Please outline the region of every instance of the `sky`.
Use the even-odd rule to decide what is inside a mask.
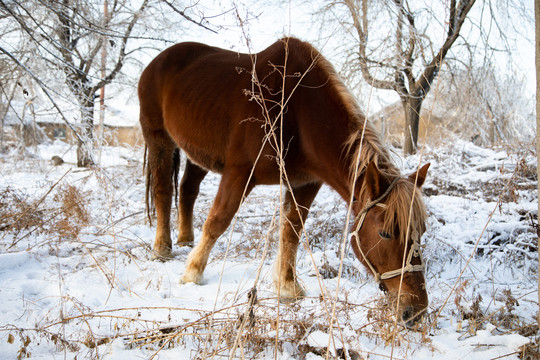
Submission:
[[[339,70],[346,69],[349,65],[345,64],[344,56],[336,50],[345,42],[343,34],[338,32],[339,27],[330,23],[321,26],[321,17],[315,15],[316,11],[328,2],[323,0],[305,1],[276,0],[269,2],[246,0],[200,0],[187,14],[194,19],[200,19],[201,14],[208,18],[210,28],[217,30],[212,32],[191,24],[178,16],[175,21],[182,26],[171,28],[171,33],[166,36],[178,42],[187,41],[196,41],[240,52],[259,52],[283,36],[291,35],[313,43],[334,65]],[[504,20],[494,22],[487,18],[481,22],[491,37],[498,32],[492,29],[498,26],[508,29],[509,43],[513,50],[510,59],[505,52],[495,52],[494,57],[501,70],[513,74],[525,80],[527,94],[532,98],[535,93],[533,28],[527,21],[515,22]],[[128,124],[137,122],[138,104],[135,88],[118,79],[117,83],[110,87],[107,93],[110,98],[108,105],[115,114],[107,115],[114,123]],[[395,91],[371,90],[364,80],[360,80],[363,89],[352,89],[366,114],[370,115],[399,100]],[[146,65],[160,50],[164,50],[170,44],[154,42],[155,49],[143,54],[137,54],[136,60]],[[477,17],[483,14],[486,2],[476,1],[470,16]],[[137,80],[141,70],[138,65],[132,69],[126,66],[125,70],[131,78]],[[441,0],[425,0],[425,6],[434,10]],[[532,12],[532,4],[528,5]],[[248,39],[250,46],[246,45]],[[465,26],[463,32],[467,30]]]
[[[192,25],[189,31],[182,33],[180,41],[197,41],[241,52],[259,52],[284,35],[291,35],[313,43],[339,70],[343,65],[343,56],[333,50],[344,42],[342,34],[337,33],[337,28],[331,24],[321,26],[314,12],[328,1],[282,1],[264,2],[256,1],[252,4],[248,1],[226,1],[204,0],[197,3],[199,10],[210,17],[225,11],[223,16],[210,19],[211,23],[222,25],[217,28],[217,34]],[[486,15],[487,3],[477,0],[469,15],[474,22],[466,22],[461,34],[470,38],[469,31],[479,32],[477,24],[481,23],[482,30],[489,36],[499,49],[506,45],[512,49],[510,56],[504,52],[495,51],[493,57],[501,71],[514,74],[524,79],[527,93],[534,94],[536,86],[534,72],[534,31],[532,22],[514,20],[519,14],[515,11],[507,11],[514,17],[509,19],[494,19]],[[398,100],[397,95],[392,91],[375,91],[372,95],[374,100],[370,105],[373,113],[382,107]],[[498,27],[505,30],[509,42],[505,43],[497,37]],[[426,1],[425,7],[444,12],[444,9],[437,10],[438,1]],[[481,40],[478,35],[472,35],[471,43],[480,46]],[[505,5],[496,3],[495,12]],[[250,42],[250,49],[246,44],[246,37]],[[531,2],[528,7],[533,11]],[[484,17],[481,22],[477,19]],[[498,13],[503,14],[505,9]]]

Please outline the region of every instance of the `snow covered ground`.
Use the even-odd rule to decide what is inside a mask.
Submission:
[[[155,229],[148,226],[144,210],[144,183],[141,149],[106,148],[102,156],[103,167],[89,170],[75,168],[75,149],[61,142],[40,146],[33,156],[0,155],[0,358],[76,359],[171,359],[236,358],[317,359],[334,358],[357,359],[509,359],[538,358],[536,316],[538,311],[537,290],[538,263],[536,238],[537,204],[535,157],[528,147],[487,149],[456,140],[449,145],[424,150],[423,154],[396,161],[406,174],[422,162],[432,162],[424,191],[429,214],[428,229],[423,238],[428,293],[430,297],[429,313],[417,331],[406,330],[396,322],[387,301],[367,272],[354,257],[348,243],[341,278],[337,277],[340,265],[339,252],[347,208],[336,193],[325,186],[318,195],[305,228],[310,247],[303,246],[298,255],[298,272],[308,295],[304,300],[286,305],[277,303],[271,288],[272,268],[276,250],[279,187],[259,187],[251,194],[232,225],[213,250],[202,286],[178,284],[189,248],[173,248],[174,259],[166,262],[151,261],[149,257]],[[204,180],[195,211],[196,237],[210,207],[220,179],[211,174]],[[62,156],[67,163],[54,167],[49,160],[54,155]]]

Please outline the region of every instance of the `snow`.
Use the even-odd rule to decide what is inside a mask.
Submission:
[[[339,245],[348,208],[334,191],[324,186],[316,199],[305,227],[310,246],[301,246],[298,256],[298,273],[308,297],[291,305],[277,303],[272,287],[273,264],[277,248],[277,225],[279,186],[257,187],[240,209],[236,221],[219,240],[211,254],[203,285],[178,284],[189,248],[173,248],[174,259],[164,262],[149,260],[155,229],[147,224],[144,206],[143,150],[139,148],[105,147],[99,169],[79,169],[75,167],[75,148],[59,141],[38,147],[33,157],[21,160],[15,153],[0,156],[0,358],[12,358],[29,353],[32,358],[166,359],[219,358],[223,356],[235,358],[320,359],[339,357],[366,359],[491,359],[495,358],[518,359],[518,349],[535,338],[521,331],[527,325],[535,325],[538,306],[536,285],[538,264],[535,230],[530,226],[537,209],[536,181],[515,172],[518,162],[533,168],[536,159],[517,148],[485,149],[460,140],[438,148],[428,148],[420,155],[397,160],[404,173],[412,172],[420,161],[432,163],[425,188],[425,200],[429,215],[428,229],[423,238],[428,293],[430,297],[429,313],[418,331],[408,330],[396,323],[383,295],[347,245],[341,281],[335,277],[340,264]],[[211,173],[203,182],[195,211],[196,238],[200,230],[218,185],[220,177]],[[70,186],[78,190],[74,201],[89,213],[86,221],[62,196]],[[256,286],[258,301],[249,312],[248,293]],[[54,167],[49,160],[54,155],[62,156],[67,163]],[[244,317],[255,319],[240,331]]]

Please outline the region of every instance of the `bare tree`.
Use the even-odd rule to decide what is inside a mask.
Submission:
[[[513,73],[502,73],[492,64],[485,64],[481,66],[472,65],[460,68],[456,67],[450,72],[441,72],[437,80],[437,94],[426,98],[425,104],[441,119],[440,125],[456,134],[464,135],[469,139],[474,139],[477,144],[492,145],[496,143],[507,143],[520,139],[524,140],[533,138],[534,134],[533,109],[530,96],[526,90],[524,80],[520,77]]]
[[[438,9],[414,8],[414,2],[407,0],[383,0],[379,1],[359,0],[342,0],[331,3],[325,10],[335,10],[339,15],[345,17],[341,23],[355,34],[356,48],[354,52],[355,59],[362,76],[370,85],[380,89],[393,90],[398,94],[405,111],[406,124],[404,149],[405,153],[414,153],[416,149],[421,107],[449,51],[456,41],[475,0],[451,0],[440,4]],[[437,37],[442,37],[442,41],[435,41]],[[381,27],[386,33],[380,33]],[[375,23],[383,26],[375,27]]]
[[[152,42],[161,44],[170,42],[165,39],[175,33],[173,27],[177,30],[181,28],[183,22],[193,23],[198,27],[207,30],[214,31],[206,17],[193,6],[182,8],[167,0],[108,0],[98,1],[76,0],[12,0],[8,2],[0,1],[0,24],[9,21],[12,28],[14,23],[18,31],[17,37],[25,39],[26,47],[13,52],[0,45],[0,50],[21,68],[30,73],[32,78],[40,85],[63,118],[75,132],[78,140],[77,157],[78,166],[88,166],[94,164],[93,153],[93,137],[95,104],[100,90],[117,78],[129,58]],[[57,82],[60,78],[70,94],[76,99],[80,114],[80,126],[76,127],[71,124],[62,113],[62,105],[57,103],[58,85],[52,86],[46,82]],[[31,63],[39,63],[39,69],[28,65],[26,59],[38,59]]]
[[[128,51],[127,43],[137,22],[148,4],[148,0],[143,0],[137,8],[130,9],[128,1],[113,1],[107,15],[103,14],[102,4],[78,0],[21,1],[15,0],[8,3],[0,2],[0,8],[3,14],[16,22],[24,35],[35,48],[33,55],[42,58],[53,71],[59,70],[67,87],[77,100],[80,109],[81,119],[78,135],[77,166],[88,166],[94,164],[92,153],[94,118],[94,109],[96,93],[115,78],[123,67]],[[116,47],[109,61],[109,70],[102,76],[98,73],[100,56],[102,47]]]
[[[13,99],[14,99],[17,86],[20,76],[20,72],[16,71],[10,63],[6,61],[0,61],[0,122],[0,152],[4,150],[5,143],[4,139],[5,131],[6,116],[12,104]]]

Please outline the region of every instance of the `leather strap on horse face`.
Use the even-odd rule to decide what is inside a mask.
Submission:
[[[394,185],[400,179],[397,176],[391,183],[383,194],[373,201],[368,201],[365,207],[357,214],[358,222],[355,230],[352,234],[356,239],[357,247],[365,262],[373,274],[378,284],[382,280],[391,279],[407,272],[413,272],[424,271],[425,267],[421,250],[419,234],[415,231],[411,236],[413,242],[409,251],[404,267],[381,274],[376,270],[362,250],[360,244],[359,235],[358,233],[362,226],[366,216],[367,212],[375,206],[385,208],[387,205],[381,202],[390,192]],[[412,265],[412,257],[419,257],[420,261],[420,265]]]

